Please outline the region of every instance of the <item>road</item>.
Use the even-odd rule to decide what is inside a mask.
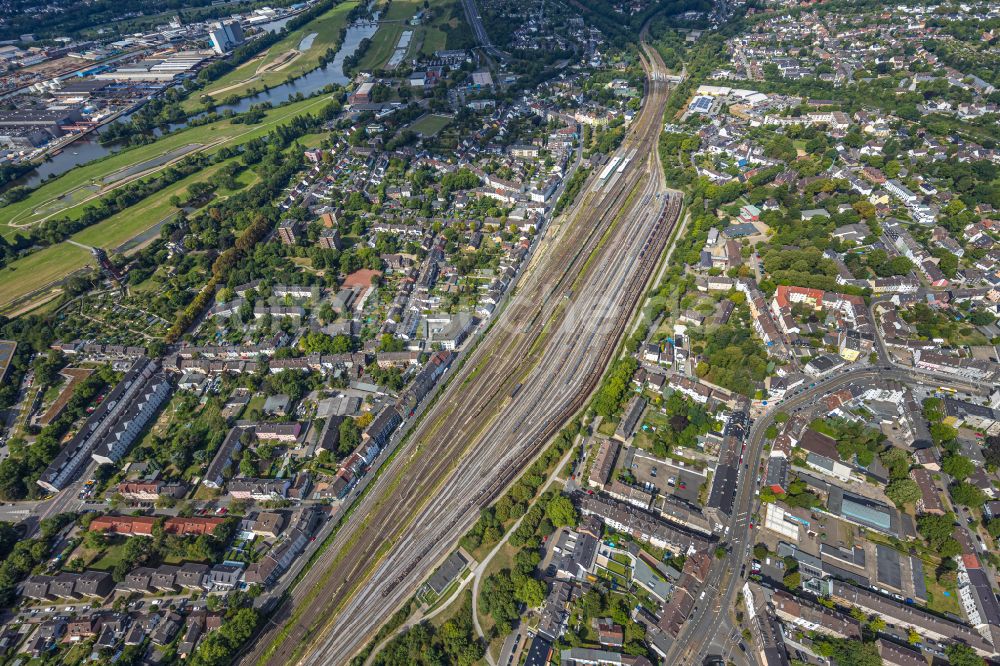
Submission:
[[[580,407],[599,380],[679,215],[680,197],[665,190],[656,150],[668,89],[659,55],[648,51],[649,94],[617,155],[633,157],[611,183],[592,175],[572,212],[551,227],[532,259],[508,307],[454,375],[444,394],[414,431],[412,440],[390,465],[322,556],[293,590],[242,661],[246,663],[344,663],[359,650],[375,628],[406,600],[478,516],[479,508],[497,496]]]
[[[475,0],[461,0],[468,24],[473,30],[474,36],[477,42],[489,56],[502,61],[508,59],[508,55],[493,45],[484,27],[481,15],[477,6]]]
[[[701,664],[705,656],[717,654],[717,637],[730,635],[730,612],[735,606],[735,596],[745,580],[736,574],[749,559],[754,540],[754,534],[750,524],[755,511],[757,466],[763,453],[766,431],[779,411],[790,413],[813,406],[821,396],[854,382],[867,380],[882,383],[889,381],[910,382],[925,380],[926,374],[909,369],[890,365],[851,370],[835,375],[792,397],[756,420],[748,434],[746,465],[740,472],[733,514],[726,525],[729,549],[725,559],[715,559],[703,588],[706,592],[704,600],[700,600],[685,624],[664,663],[680,666]],[[951,380],[947,384],[977,392],[981,389],[972,383]]]

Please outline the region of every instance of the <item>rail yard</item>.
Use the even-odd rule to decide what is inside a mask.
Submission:
[[[659,74],[663,67],[657,53],[647,48],[648,93],[642,111],[619,151],[619,156],[634,155],[609,189],[597,178],[554,238],[540,247],[507,310],[469,357],[439,400],[413,434],[412,440],[365,497],[350,521],[286,600],[243,663],[342,663],[363,646],[366,636],[404,601],[477,516],[479,507],[493,499],[581,405],[596,385],[678,219],[681,198],[665,189],[657,164],[656,146],[668,87]]]

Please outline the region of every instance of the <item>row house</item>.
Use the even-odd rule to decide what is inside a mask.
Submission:
[[[31,575],[21,587],[21,594],[27,598],[43,601],[55,599],[76,600],[87,597],[101,599],[106,597],[114,590],[114,582],[109,572],[93,571],[87,571],[80,573],[62,573],[55,576],[39,575]]]
[[[162,498],[181,499],[187,491],[185,484],[174,482],[167,482],[160,480],[152,480],[150,481],[133,481],[119,483],[115,488],[115,492],[126,499],[148,502],[154,502]]]
[[[257,501],[272,501],[284,499],[292,482],[286,479],[239,478],[228,481],[227,489],[230,496],[235,499],[241,499]]]

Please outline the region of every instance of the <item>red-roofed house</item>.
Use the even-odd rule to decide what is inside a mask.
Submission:
[[[100,516],[91,521],[89,530],[129,536],[141,535],[150,537],[157,518],[149,516]]]
[[[167,533],[187,536],[192,535],[212,534],[216,528],[224,522],[224,518],[212,517],[171,517],[166,520],[164,524],[164,531]]]
[[[108,516],[96,517],[90,524],[89,530],[127,536],[152,536],[154,526],[159,518],[155,516]],[[212,534],[217,527],[224,522],[224,518],[214,517],[169,517],[164,522],[164,533],[186,536]]]
[[[796,303],[805,303],[817,309],[821,309],[824,296],[823,290],[783,285],[779,285],[774,296],[774,300],[779,308],[784,308]]]

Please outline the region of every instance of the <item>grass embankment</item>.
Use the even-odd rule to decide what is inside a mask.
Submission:
[[[188,128],[165,137],[153,143],[128,149],[102,159],[79,166],[54,179],[47,181],[23,200],[0,208],[0,225],[24,227],[48,217],[78,217],[95,195],[100,196],[129,181],[129,177],[114,179],[118,173],[148,162],[156,165],[148,171],[155,172],[166,167],[156,159],[175,150],[180,158],[180,149],[195,144],[203,146],[199,150],[185,152],[189,155],[206,151],[210,153],[225,145],[239,145],[251,139],[267,134],[274,126],[295,116],[315,109],[325,103],[326,97],[305,100],[269,110],[261,122],[253,125],[233,124],[227,119],[204,125]],[[78,196],[83,187],[91,191],[86,197]],[[59,206],[65,201],[67,206]]]
[[[340,4],[316,19],[290,33],[283,39],[269,48],[262,57],[253,58],[191,96],[183,105],[187,111],[197,111],[203,106],[202,97],[211,96],[217,104],[232,96],[241,98],[284,83],[288,80],[300,77],[317,68],[328,49],[339,49],[341,31],[348,25],[348,15],[358,4],[356,0]],[[299,51],[301,43],[312,34],[316,35],[307,49]]]
[[[112,157],[79,167],[41,187],[26,200],[0,210],[0,219],[9,220],[17,214],[16,209],[28,212],[82,186],[88,186],[119,170],[149,160],[158,153],[192,143],[200,143],[206,146],[203,150],[211,155],[224,146],[237,146],[268,133],[277,125],[297,115],[317,110],[328,101],[326,97],[318,97],[270,110],[261,123],[254,125],[234,125],[227,120],[188,129],[149,145],[125,151]],[[129,208],[71,236],[70,240],[84,245],[113,249],[149,229],[177,210],[168,203],[172,195],[183,193],[192,183],[207,180],[219,167],[213,166],[179,181]],[[0,308],[78,270],[91,261],[89,250],[65,241],[37,251],[12,263],[0,270]],[[303,137],[303,145],[318,144],[318,136]],[[59,215],[70,214],[70,208]]]

